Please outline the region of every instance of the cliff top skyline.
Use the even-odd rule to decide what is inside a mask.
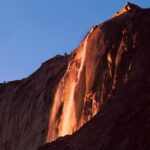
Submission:
[[[0,11],[1,9],[0,17],[1,21],[0,28],[0,53],[1,51],[0,60],[0,66],[1,70],[0,81],[1,82],[20,79],[26,77],[38,68],[42,62],[58,54],[64,54],[65,52],[69,53],[78,46],[82,39],[92,26],[100,23],[106,20],[120,9],[128,1],[124,0],[115,3],[111,0],[103,1],[101,3],[97,0],[93,1],[87,1],[83,0],[82,2],[78,0],[73,2],[66,0],[62,2],[58,1],[38,1],[24,1],[26,0],[18,1],[17,0],[13,1],[8,0],[6,1],[0,2]],[[146,0],[140,1],[133,0],[129,1],[136,4],[142,7],[148,7],[150,3]]]

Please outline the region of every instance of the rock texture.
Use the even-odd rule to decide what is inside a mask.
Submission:
[[[118,150],[145,150],[149,149],[150,129],[150,78],[149,74],[150,66],[150,9],[143,9],[133,4],[129,3],[107,21],[99,25],[93,27],[83,40],[77,49],[74,50],[70,55],[58,56],[44,63],[37,71],[27,78],[20,81],[15,81],[4,84],[0,84],[0,150],[37,150],[38,148],[41,150]],[[73,134],[71,135],[63,136],[67,134]],[[52,142],[47,145],[46,142]]]

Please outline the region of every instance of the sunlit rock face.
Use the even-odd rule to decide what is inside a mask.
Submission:
[[[78,48],[71,54],[70,60],[68,64],[66,72],[62,78],[57,88],[54,99],[53,104],[50,115],[49,130],[47,138],[47,142],[50,142],[61,136],[71,134],[81,127],[85,123],[91,119],[100,109],[105,102],[112,94],[119,85],[127,82],[129,73],[132,68],[132,63],[128,55],[130,55],[131,51],[133,48],[133,43],[130,43],[130,29],[127,28],[128,24],[128,21],[130,21],[136,10],[140,10],[140,8],[131,4],[128,4],[124,7],[115,15],[109,20],[97,26],[94,26],[85,37]]]
[[[67,98],[62,105],[62,109],[54,128],[57,128],[57,133],[52,139],[66,134],[70,134],[79,129],[78,131],[73,134],[58,139],[40,148],[40,150],[113,150],[111,149],[118,150],[145,150],[150,149],[149,138],[150,140],[150,95],[149,91],[150,87],[150,60],[150,9],[142,9],[135,5],[129,3],[110,19],[102,24],[96,26],[89,32],[80,45],[73,53],[71,56],[68,70],[70,71],[64,75],[62,79],[63,83],[62,92],[67,88],[68,93],[66,92],[69,98]],[[68,123],[65,132],[61,132],[65,118]],[[69,108],[64,109],[66,104],[72,109],[68,111]],[[81,65],[83,59],[85,65]],[[64,82],[64,78],[69,79]],[[60,85],[58,87],[57,93],[59,91]],[[49,137],[48,141],[51,141],[51,137]],[[49,130],[49,136],[52,131]],[[57,96],[59,97],[63,97],[62,95]],[[71,101],[69,104],[70,98],[71,96]],[[89,119],[90,121],[86,123]]]
[[[87,52],[89,48],[88,43],[94,29],[92,28],[83,41],[80,46],[76,51],[74,51],[72,55],[66,71],[59,84],[56,91],[53,103],[53,106],[51,110],[49,129],[48,138],[47,136],[47,141],[51,141],[56,139],[57,137],[66,135],[67,134],[71,134],[74,132],[94,115],[94,111],[96,112],[98,108],[96,108],[92,111],[93,106],[92,105],[88,108],[86,109],[91,109],[89,111],[88,117],[87,115],[86,119],[84,114],[86,110],[84,107],[85,107],[86,102],[86,98],[85,96],[90,93],[89,86],[90,82],[85,78],[91,76],[91,74],[90,73],[86,71],[87,66],[86,65],[86,60]],[[94,62],[98,60],[93,60]],[[90,103],[92,104],[92,100]],[[95,59],[94,56],[93,59]]]

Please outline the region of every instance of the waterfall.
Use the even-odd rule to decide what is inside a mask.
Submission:
[[[81,56],[80,64],[76,77],[72,79],[71,83],[68,83],[70,84],[66,85],[66,80],[68,75],[70,75],[69,72],[70,69],[68,68],[59,85],[56,92],[54,99],[53,105],[51,111],[49,126],[49,130],[47,138],[47,142],[49,142],[55,140],[57,137],[62,136],[69,134],[71,134],[75,131],[77,130],[77,122],[75,114],[76,110],[75,109],[75,101],[74,97],[76,86],[78,83],[80,79],[82,71],[84,67],[85,58],[86,54],[87,46],[88,39],[93,30],[93,27],[86,37],[84,41],[80,56]],[[66,86],[68,86],[70,87],[67,87],[67,91],[68,95],[67,96],[65,95],[66,91],[65,90]],[[60,114],[57,114],[61,112],[61,116]],[[62,109],[61,111],[58,109]]]

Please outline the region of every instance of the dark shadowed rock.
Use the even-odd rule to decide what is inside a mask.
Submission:
[[[18,81],[10,82],[6,84],[0,84],[0,150],[35,150],[40,146],[45,143],[45,141],[47,134],[49,118],[50,108],[52,103],[53,95],[52,93],[55,93],[56,88],[55,87],[65,72],[68,61],[68,56],[63,56],[59,57],[56,57],[44,63],[37,71],[27,78],[22,80],[23,81]]]

